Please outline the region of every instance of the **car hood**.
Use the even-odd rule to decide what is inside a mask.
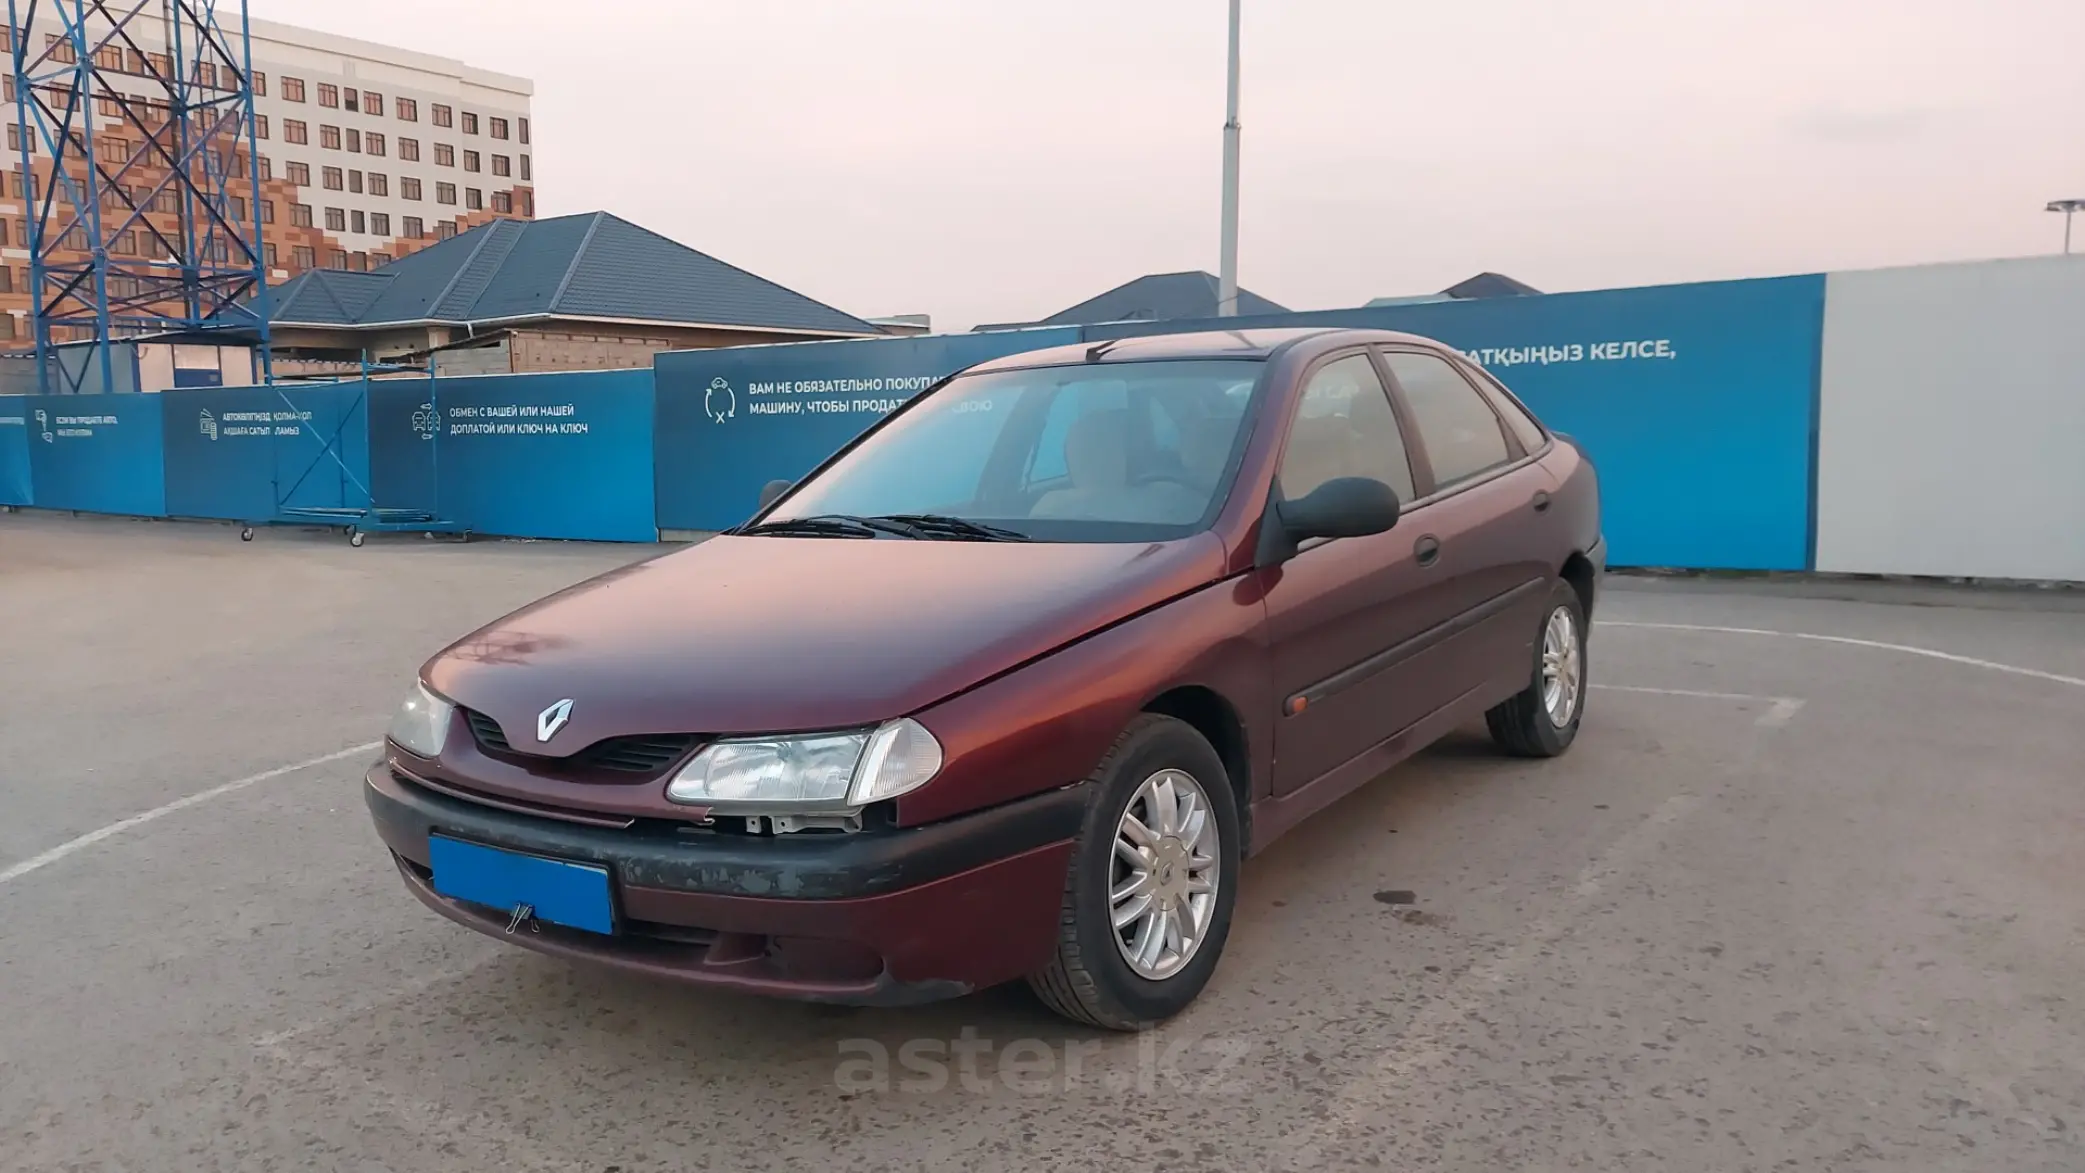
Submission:
[[[459,704],[494,718],[515,748],[562,757],[608,737],[648,733],[728,734],[856,728],[912,713],[1087,634],[1214,581],[1222,573],[1223,544],[1209,533],[1169,543],[1063,544],[719,536],[682,552],[628,566],[543,599],[456,642],[423,670],[432,688]],[[573,701],[567,723],[547,744],[537,742],[537,715],[566,698]]]

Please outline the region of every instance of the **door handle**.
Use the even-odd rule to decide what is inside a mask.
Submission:
[[[1533,507],[1536,512],[1544,512],[1550,507],[1551,501],[1550,493],[1544,491],[1537,491],[1533,497]]]
[[[1419,567],[1430,567],[1438,561],[1440,553],[1440,542],[1434,535],[1424,535],[1417,540],[1414,547],[1414,554]]]

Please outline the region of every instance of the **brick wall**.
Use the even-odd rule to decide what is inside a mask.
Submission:
[[[790,340],[770,333],[696,328],[620,328],[607,325],[593,330],[577,324],[571,328],[515,330],[511,337],[512,369],[515,373],[650,367],[654,355],[664,350],[705,348],[766,343]]]

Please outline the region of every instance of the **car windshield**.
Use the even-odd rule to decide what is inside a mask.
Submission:
[[[988,536],[975,527],[990,527],[1001,538],[1067,542],[1146,541],[1187,536],[1209,525],[1225,498],[1242,445],[1245,420],[1263,365],[1255,360],[1160,361],[1032,368],[960,376],[907,410],[787,497],[753,528],[757,532],[812,532],[813,525],[845,525],[840,519],[927,519],[939,525],[934,535]]]

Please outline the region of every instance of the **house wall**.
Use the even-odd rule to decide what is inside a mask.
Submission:
[[[254,347],[238,346],[221,346],[216,349],[222,386],[233,387],[252,385],[255,381],[256,354]]]
[[[277,327],[271,336],[277,352],[334,352],[357,355],[366,347],[372,360],[390,360],[436,352],[443,373],[523,373],[650,368],[654,355],[666,351],[767,344],[804,340],[770,332],[724,329],[595,325],[577,322],[511,330],[496,348],[498,359],[470,357],[482,348],[441,352],[436,349],[467,339],[467,331],[443,326],[419,326],[380,331],[361,331],[337,328]]]
[[[761,344],[796,340],[764,332],[713,329],[588,326],[577,324],[564,328],[516,330],[512,335],[514,373],[604,369],[649,368],[655,355],[664,351]]]
[[[334,351],[354,355],[367,349],[372,360],[387,359],[408,354],[416,354],[450,342],[449,328],[420,326],[381,331],[363,331],[339,328],[289,327],[277,326],[271,330],[271,340],[276,351]]]
[[[438,377],[476,375],[508,374],[513,372],[510,339],[504,338],[491,345],[435,352],[432,358],[435,371]]]
[[[175,387],[175,361],[173,347],[161,344],[142,344],[137,347],[140,390],[148,392],[163,391]],[[32,386],[28,391],[33,394],[36,389]]]

